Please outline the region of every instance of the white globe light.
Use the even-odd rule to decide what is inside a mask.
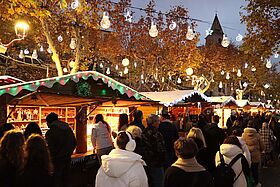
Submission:
[[[266,68],[270,69],[272,66],[272,64],[270,60],[267,60],[266,67]]]
[[[152,21],[151,26],[151,27],[149,31],[149,35],[152,37],[157,37],[158,36],[158,32],[157,27]]]
[[[49,46],[47,50],[47,52],[51,54],[52,52],[52,50],[50,46]]]
[[[267,82],[264,86],[265,89],[268,89],[270,86]]]
[[[188,25],[188,30],[186,36],[187,40],[193,40],[194,36],[194,34],[193,29],[189,26]]]
[[[226,74],[225,73],[222,69],[221,74],[222,75]]]
[[[76,9],[79,5],[79,4],[78,0],[75,0],[75,1],[71,3],[71,7],[72,9]]]
[[[59,42],[62,42],[63,40],[63,38],[60,34],[57,39],[58,39]]]
[[[221,44],[223,47],[228,47],[230,43],[229,39],[224,35],[223,34],[223,38]]]
[[[25,55],[29,54],[29,50],[27,49],[25,49],[24,52]]]
[[[103,29],[107,29],[110,28],[111,22],[110,24],[109,15],[107,12],[103,12],[103,16],[101,21],[100,24]]]
[[[40,46],[40,52],[43,52],[44,50],[43,46]]]
[[[64,73],[67,73],[68,71],[66,67],[64,67],[63,70]]]
[[[190,76],[193,74],[193,69],[191,68],[187,68],[186,71],[187,75]]]
[[[69,47],[74,50],[76,47],[76,39],[75,38],[71,38],[71,41]]]
[[[125,58],[122,60],[122,65],[126,67],[127,66],[129,65],[129,59]]]
[[[246,83],[245,81],[243,84],[243,88],[244,86],[246,88],[248,85],[247,81]]]
[[[256,68],[253,66],[252,65],[251,71],[254,72],[256,71]]]
[[[236,41],[240,42],[241,40],[242,42],[243,36],[240,34],[238,34],[236,38]]]
[[[72,59],[69,64],[70,67],[73,68],[75,63]]]
[[[178,84],[181,84],[182,82],[180,76],[177,81]]]

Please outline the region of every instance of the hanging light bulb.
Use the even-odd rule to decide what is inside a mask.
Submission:
[[[121,77],[123,76],[123,72],[121,70],[119,73]]]
[[[180,76],[177,80],[177,83],[180,84],[182,83]]]
[[[240,34],[239,33],[236,37],[236,41],[240,42],[241,41],[243,40],[243,36]]]
[[[128,68],[126,66],[124,69],[124,74],[128,74]]]
[[[170,74],[169,76],[169,80],[172,80],[172,78]]]
[[[140,76],[142,80],[144,79],[144,75],[142,73],[141,76]]]
[[[265,89],[268,89],[270,86],[267,82],[264,86]]]
[[[241,77],[242,75],[241,71],[242,70],[238,69],[237,74],[238,77]]]
[[[169,28],[171,31],[175,29],[177,25],[176,22],[172,21],[170,25],[169,24]]]
[[[162,76],[162,82],[166,81],[165,80],[164,76],[163,78]]]
[[[158,32],[156,24],[153,23],[155,22],[151,22],[151,26],[149,31],[149,35],[152,37],[157,37],[158,36]]]
[[[191,68],[187,68],[186,70],[186,74],[189,76],[191,76],[193,73],[193,69]]]
[[[27,49],[25,49],[24,52],[25,55],[28,55],[29,54],[29,50]]]
[[[118,70],[118,65],[117,66],[116,64],[115,69]]]
[[[38,57],[37,51],[38,50],[34,49],[32,54],[32,58],[35,59],[39,58]]]
[[[103,63],[100,63],[99,67],[100,65],[100,69],[101,68],[105,67],[103,65]]]
[[[223,69],[221,72],[221,75],[224,75],[225,73]]]
[[[276,52],[274,55],[274,58],[278,58],[279,56],[278,52],[277,54]]]
[[[106,75],[107,73],[109,76],[110,72],[110,68],[108,67],[106,71]]]
[[[235,68],[234,69],[233,67],[232,72],[235,72]]]
[[[40,46],[40,50],[39,48],[40,52],[41,52],[45,51],[44,50],[43,46]]]
[[[243,88],[244,86],[246,88],[248,85],[247,81],[246,83],[245,81],[243,84]]]
[[[188,30],[186,36],[187,40],[193,40],[194,36],[195,36],[193,30],[190,26],[188,26]]]
[[[64,67],[63,70],[64,73],[67,73],[68,71],[66,67]]]
[[[228,47],[230,43],[230,42],[226,35],[223,35],[223,38],[221,44],[223,47]]]
[[[125,58],[122,60],[122,65],[126,67],[127,66],[129,65],[129,59]]]
[[[79,5],[79,1],[77,0],[73,0],[75,1],[71,3],[71,7],[72,9],[76,9]]]
[[[75,38],[71,38],[71,41],[69,47],[70,45],[70,48],[74,50],[76,47],[76,39]]]
[[[134,67],[137,68],[137,62],[134,62]]]
[[[20,50],[19,58],[22,59],[24,58],[24,54],[23,50]]]
[[[272,66],[272,64],[270,60],[268,59],[266,63],[266,68],[270,69]]]
[[[228,71],[226,74],[226,79],[229,80],[230,78],[230,73]]]
[[[52,50],[50,46],[49,46],[47,50],[47,52],[51,54],[52,52]]]
[[[209,84],[205,81],[204,84],[206,86]]]
[[[57,39],[58,39],[59,42],[62,42],[63,40],[63,38],[60,34]]]
[[[252,65],[251,71],[254,72],[256,71],[256,68],[253,66]]]
[[[73,68],[75,63],[72,59],[69,64],[70,67]]]
[[[249,63],[245,63],[244,66],[245,69],[247,69],[249,65],[247,64]]]
[[[107,29],[110,28],[111,23],[110,22],[109,17],[109,13],[107,12],[103,12],[103,16],[101,21],[100,24],[103,29]]]
[[[219,83],[219,87],[220,89],[223,88],[223,85],[221,81]]]

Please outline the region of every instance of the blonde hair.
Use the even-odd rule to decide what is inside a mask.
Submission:
[[[128,132],[132,135],[133,138],[138,137],[142,138],[141,137],[142,132],[141,128],[137,127],[139,126],[131,125],[133,126],[129,126],[126,130]]]
[[[187,136],[187,138],[191,138],[198,139],[202,141],[204,147],[206,147],[206,144],[204,136],[201,130],[201,129],[194,127],[192,127],[189,132]]]

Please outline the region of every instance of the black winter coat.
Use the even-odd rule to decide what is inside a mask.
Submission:
[[[15,186],[15,182],[17,177],[17,173],[16,168],[12,166],[6,158],[0,158],[0,186],[3,187],[13,187]]]

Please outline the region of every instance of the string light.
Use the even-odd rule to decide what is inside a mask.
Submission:
[[[228,71],[226,74],[226,79],[229,80],[230,78],[230,73]]]
[[[76,47],[76,39],[75,38],[71,38],[71,41],[69,47],[74,50]]]
[[[76,9],[79,5],[79,1],[77,0],[73,0],[75,1],[71,3],[71,7],[72,9]]]
[[[256,68],[253,66],[252,65],[251,71],[254,72],[256,71]]]
[[[29,54],[29,50],[27,49],[25,49],[24,52],[25,55],[28,55]]]
[[[189,76],[191,76],[193,73],[193,69],[191,68],[187,68],[186,70],[186,74]]]
[[[73,68],[75,63],[72,59],[69,64],[70,67]]]
[[[22,59],[24,58],[24,55],[23,50],[20,50],[19,58]]]
[[[180,84],[182,83],[180,76],[177,80],[177,83]]]
[[[222,75],[226,74],[225,73],[222,69],[221,74]]]
[[[63,70],[64,73],[67,73],[68,71],[66,67],[64,67]]]
[[[242,75],[241,71],[242,70],[238,69],[237,74],[238,77],[241,77]]]
[[[279,56],[278,52],[277,54],[276,52],[274,55],[274,58],[278,58]]]
[[[272,66],[272,64],[270,60],[268,58],[266,61],[266,68],[270,69]]]
[[[116,64],[115,69],[118,70],[118,65],[117,66]]]
[[[245,81],[243,84],[243,88],[244,86],[246,88],[248,85],[247,81],[246,83]]]
[[[163,76],[162,78],[162,82],[165,82],[165,78]]]
[[[110,74],[110,68],[108,67],[106,71],[106,74]]]
[[[128,68],[126,66],[124,69],[124,74],[128,74]]]
[[[39,58],[38,57],[37,51],[38,50],[34,49],[32,54],[32,58],[35,59]]]
[[[265,89],[268,89],[270,86],[267,82],[264,86]]]
[[[47,52],[51,54],[52,52],[52,50],[50,46],[49,46],[47,50]]]
[[[223,38],[221,44],[223,47],[228,47],[230,43],[230,42],[226,35],[223,35]]]
[[[45,51],[44,50],[43,46],[40,46],[40,50],[39,48],[40,52],[41,52]]]
[[[153,23],[155,22],[151,22],[151,26],[149,31],[149,35],[152,37],[157,37],[158,36],[158,32],[156,24]]]
[[[186,36],[187,40],[193,40],[194,36],[194,34],[193,30],[189,25],[188,28]]]
[[[249,63],[245,63],[244,68],[247,69],[249,65],[247,64]]]
[[[130,22],[131,24],[132,20],[132,16],[130,15],[130,11],[127,11],[125,15],[124,14],[125,18],[125,21]]]
[[[223,88],[223,85],[221,81],[219,83],[219,87],[220,89]]]
[[[110,28],[111,23],[109,19],[109,13],[107,12],[103,12],[103,16],[101,21],[100,24],[103,29],[107,29]]]
[[[57,39],[58,39],[59,42],[62,42],[63,40],[63,38],[60,34]]]

